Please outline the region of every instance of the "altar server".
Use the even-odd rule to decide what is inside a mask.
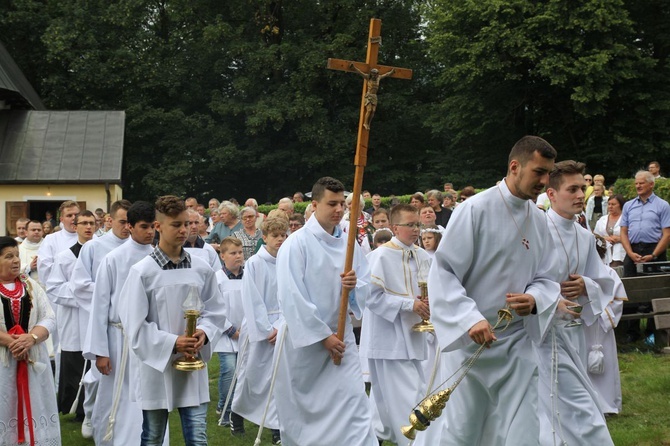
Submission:
[[[312,205],[315,212],[303,228],[291,235],[282,246],[277,257],[277,281],[279,305],[286,322],[279,330],[275,356],[279,356],[279,368],[276,381],[275,398],[280,426],[282,445],[357,446],[377,446],[378,442],[371,427],[371,411],[362,376],[359,359],[351,324],[348,318],[343,342],[336,335],[342,289],[349,291],[349,309],[359,319],[369,293],[369,267],[359,246],[355,243],[353,270],[341,275],[345,261],[347,242],[339,226],[344,210],[344,187],[340,181],[329,177],[323,177],[317,181],[312,190]],[[341,358],[341,366],[333,365],[332,358]]]
[[[537,367],[531,346],[531,336],[540,337],[545,331],[556,307],[559,291],[559,285],[552,280],[556,261],[544,213],[535,207],[532,202],[546,186],[556,155],[555,149],[543,139],[535,136],[525,136],[515,144],[509,156],[507,175],[500,184],[474,196],[456,208],[438,248],[429,275],[428,291],[431,305],[431,317],[441,348],[447,353],[443,356],[447,376],[455,371],[483,344],[489,346],[453,393],[442,415],[449,430],[442,435],[441,444],[472,446],[479,445],[537,445],[539,438],[539,418],[537,412]],[[499,310],[508,304],[514,316],[507,330],[493,333],[492,326],[497,320]],[[441,427],[439,422],[427,429]]]
[[[240,337],[244,340],[248,335],[248,344],[240,354],[238,361],[238,380],[232,407],[233,412],[256,424],[261,424],[269,396],[273,369],[273,357],[279,328],[283,322],[277,299],[276,255],[281,245],[286,239],[289,227],[287,220],[279,217],[268,217],[263,223],[261,228],[264,245],[245,263],[245,272],[242,282],[242,291],[245,320]],[[272,430],[272,444],[280,444],[279,422],[277,416],[274,398],[271,398],[264,424]],[[233,424],[233,429],[239,428]]]
[[[83,350],[84,357],[92,362],[102,375],[99,381],[97,394],[92,411],[92,423],[96,445],[123,445],[134,444],[140,436],[142,423],[141,410],[137,404],[129,401],[128,355],[118,311],[121,300],[127,297],[120,294],[131,267],[153,251],[151,244],[154,236],[155,209],[151,203],[140,201],[129,207],[127,214],[128,224],[130,231],[130,239],[119,247],[111,251],[102,261],[97,271],[93,294],[91,315]],[[107,234],[102,238],[111,236]]]
[[[587,357],[584,327],[597,324],[600,314],[614,294],[614,283],[596,250],[595,239],[591,232],[581,227],[575,218],[583,210],[585,185],[584,175],[585,164],[570,160],[556,163],[550,175],[547,193],[552,205],[547,212],[547,223],[559,264],[554,280],[560,283],[562,298],[548,335],[542,342],[535,345],[539,367],[539,408],[541,427],[540,445],[551,446],[557,443],[613,445],[604,417],[599,407],[597,393],[588,376],[587,367]],[[581,315],[570,311],[573,305],[581,305],[583,309],[579,323],[565,321]]]
[[[209,396],[209,384],[207,367],[194,371],[177,371],[171,363],[184,355],[200,355],[205,362],[211,358],[213,347],[217,342],[226,321],[223,311],[224,306],[214,272],[206,262],[189,254],[182,248],[188,232],[188,216],[184,202],[176,196],[162,196],[156,202],[156,229],[160,234],[159,244],[154,251],[131,268],[121,294],[125,298],[119,302],[119,314],[131,351],[130,388],[131,400],[138,403],[143,412],[141,445],[161,445],[164,439],[169,411],[177,408],[180,413],[185,444],[207,445],[206,419]],[[191,303],[201,308],[194,336],[185,336],[186,322],[184,312]],[[200,305],[187,299],[194,291],[199,295]]]
[[[426,381],[423,370],[423,362],[427,356],[427,346],[426,333],[413,331],[413,326],[430,316],[428,303],[421,300],[420,282],[426,282],[431,260],[425,251],[415,245],[420,233],[421,225],[417,209],[409,204],[398,204],[391,210],[391,225],[396,236],[366,257],[370,265],[372,283],[370,296],[366,302],[361,335],[360,356],[368,360],[372,392],[383,429],[376,432],[378,438],[400,444],[407,441],[400,431],[401,426],[407,424],[408,415],[412,409],[425,395]]]

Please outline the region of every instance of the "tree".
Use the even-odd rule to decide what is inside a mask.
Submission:
[[[514,141],[524,134],[540,134],[556,146],[561,159],[574,158],[586,162],[591,170],[628,175],[640,152],[653,153],[659,139],[667,141],[668,124],[667,87],[662,87],[660,98],[652,94],[650,74],[655,71],[656,61],[648,52],[640,50],[638,30],[625,3],[619,0],[604,2],[589,0],[577,3],[560,0],[531,1],[527,0],[494,0],[457,2],[452,0],[437,0],[427,9],[429,52],[431,59],[442,68],[437,81],[442,93],[437,106],[440,113],[432,115],[428,122],[436,133],[452,137],[451,152],[458,152],[462,161],[446,167],[462,172],[466,176],[492,182],[494,178],[483,176],[495,170],[502,176],[507,153]]]

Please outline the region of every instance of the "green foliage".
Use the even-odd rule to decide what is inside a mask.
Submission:
[[[614,192],[621,195],[628,200],[636,197],[637,193],[635,188],[634,179],[630,178],[618,179],[614,185]],[[661,198],[669,202],[670,202],[670,179],[659,179],[655,181],[654,193]]]

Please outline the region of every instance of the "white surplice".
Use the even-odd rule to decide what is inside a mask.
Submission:
[[[399,429],[407,422],[409,412],[425,395],[426,382],[423,370],[423,362],[427,357],[427,346],[426,333],[412,331],[412,327],[423,320],[413,310],[414,303],[421,294],[418,282],[427,280],[431,259],[424,250],[415,246],[407,246],[394,237],[391,241],[381,246],[366,257],[370,265],[372,286],[370,296],[366,301],[360,343],[360,356],[368,360],[374,399],[383,429],[375,431],[378,438],[401,444],[406,440]]]
[[[111,372],[100,377],[91,420],[94,430],[94,438],[96,445],[124,445],[136,443],[142,433],[142,411],[136,403],[130,401],[129,388],[129,366],[126,359],[122,374],[124,339],[123,330],[119,316],[119,303],[125,297],[121,292],[129,271],[132,266],[153,251],[151,245],[142,245],[131,239],[104,257],[97,271],[92,301],[92,309],[86,337],[83,348],[84,358],[91,360],[94,368],[97,356],[110,358]],[[118,398],[118,409],[115,414],[111,441],[104,441],[110,420],[110,415],[115,398]]]
[[[623,307],[628,298],[621,280],[614,269],[607,268],[610,275],[615,283],[613,298],[606,306],[598,319],[597,323],[584,327],[587,352],[597,345],[602,346],[604,369],[602,374],[589,373],[590,380],[597,390],[601,409],[605,413],[619,413],[622,408],[622,393],[616,342],[614,330],[618,324],[622,315]]]
[[[556,313],[550,333],[541,344],[534,345],[539,365],[539,403],[541,427],[540,445],[549,446],[565,442],[570,445],[584,444],[613,445],[604,417],[599,406],[597,393],[588,376],[586,343],[584,335],[584,326],[594,325],[613,294],[614,283],[596,250],[594,236],[574,220],[561,217],[551,208],[547,213],[547,223],[558,259],[559,266],[555,279],[558,283],[568,280],[569,274],[579,274],[583,279],[586,292],[576,300],[583,305],[581,326],[566,327],[567,322]]]
[[[537,365],[531,346],[531,338],[542,339],[555,310],[560,288],[553,280],[556,260],[544,213],[531,202],[512,196],[504,179],[499,185],[478,194],[458,206],[452,216],[436,253],[429,275],[428,290],[431,307],[431,320],[435,327],[437,338],[443,351],[444,377],[453,373],[480,347],[469,338],[468,332],[473,325],[485,318],[492,326],[496,323],[499,309],[506,307],[506,293],[528,293],[535,298],[537,314],[521,318],[513,312],[514,317],[507,330],[495,333],[498,339],[485,351],[453,393],[442,415],[428,429],[448,427],[441,437],[441,444],[470,446],[521,445],[537,445],[539,437],[539,418],[537,412]]]
[[[221,269],[221,261],[219,256],[215,249],[209,244],[206,242],[202,248],[194,247],[184,247],[185,250],[190,254],[201,258],[207,262],[214,271],[217,271]]]
[[[38,251],[38,259],[37,264],[39,277],[42,283],[46,284],[50,274],[57,254],[62,251],[69,248],[77,242],[78,236],[76,232],[69,232],[62,228],[61,230],[51,234],[48,234],[44,239]]]
[[[248,338],[248,344],[238,357],[237,370],[238,375],[232,407],[232,411],[255,424],[260,424],[263,416],[269,395],[273,368],[273,357],[275,346],[269,343],[267,339],[274,329],[278,329],[283,322],[277,298],[276,259],[262,246],[257,253],[247,260],[242,281],[242,301],[245,318],[240,339]],[[266,416],[264,425],[271,429],[279,429],[276,406],[272,397]]]
[[[52,377],[49,357],[45,342],[41,342],[29,350],[29,359],[35,363],[28,365],[28,381],[35,439],[35,444],[44,445],[61,445],[60,426],[53,375]],[[24,429],[26,444],[30,444],[30,436],[27,424],[17,421],[17,362],[13,358],[7,347],[0,346],[0,401],[4,401],[0,406],[0,445],[18,445],[17,425]],[[55,315],[42,287],[36,282],[30,279],[28,281],[32,289],[32,304],[28,324],[28,332],[38,325],[47,329],[50,333],[56,329]],[[9,328],[4,314],[2,305],[0,305],[0,331],[7,332]],[[24,410],[24,417],[28,416]]]
[[[209,388],[207,367],[199,371],[183,372],[173,369],[172,362],[184,355],[173,353],[177,337],[184,334],[186,327],[182,305],[187,298],[191,285],[195,285],[199,291],[201,300],[204,305],[197,323],[197,328],[204,331],[208,340],[199,354],[206,363],[211,358],[213,346],[217,343],[226,321],[223,311],[223,303],[214,272],[208,264],[198,257],[191,256],[192,268],[164,270],[148,255],[131,268],[121,293],[123,298],[119,303],[119,315],[126,334],[131,352],[130,359],[130,397],[144,410],[166,409],[170,411],[180,407],[196,406],[209,401]]]
[[[33,260],[38,254],[39,249],[44,239],[42,239],[37,243],[30,242],[27,238],[19,246],[19,255],[21,262],[21,270],[25,273],[29,274],[30,277],[37,282],[39,282],[38,277],[37,269],[30,271],[30,265]]]
[[[46,285],[47,293],[51,301],[56,306],[57,322],[61,350],[71,352],[77,352],[82,350],[82,341],[79,328],[79,310],[69,285],[72,272],[77,258],[71,249],[65,249],[56,255],[54,263]]]
[[[222,296],[224,307],[224,313],[226,317],[226,324],[222,329],[223,333],[233,326],[240,330],[244,319],[244,312],[242,304],[242,280],[230,280],[223,269],[219,268],[216,272],[216,279]],[[213,351],[214,352],[233,353],[238,351],[239,345],[239,339],[233,339],[224,333],[221,336]]]
[[[344,341],[347,346],[340,366],[335,366],[321,341],[337,331],[341,291],[341,275],[345,262],[347,239],[337,227],[335,237],[321,227],[316,218],[312,216],[304,227],[287,238],[277,255],[277,275],[278,299],[285,322],[279,331],[275,356],[281,355],[274,393],[279,419],[282,445],[357,446],[377,446],[378,442],[371,427],[371,412],[362,377],[359,357],[350,321],[347,317]],[[369,291],[369,268],[360,247],[355,243],[353,268],[359,281],[349,297],[349,310],[360,319]]]

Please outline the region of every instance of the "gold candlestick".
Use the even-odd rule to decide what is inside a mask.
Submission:
[[[416,324],[412,327],[412,330],[418,332],[434,332],[434,326],[429,320],[425,319],[420,322]],[[421,293],[421,300],[427,303],[428,299],[428,295],[427,282],[421,281],[418,283]]]
[[[199,297],[199,293],[197,287],[191,286],[188,296],[182,305],[184,312],[184,317],[186,320],[186,326],[185,335],[192,338],[196,330],[197,319],[200,318],[201,310],[204,306]],[[185,354],[173,361],[173,367],[178,370],[183,371],[194,371],[203,369],[206,365],[204,361],[200,358],[198,354],[194,355]]]

